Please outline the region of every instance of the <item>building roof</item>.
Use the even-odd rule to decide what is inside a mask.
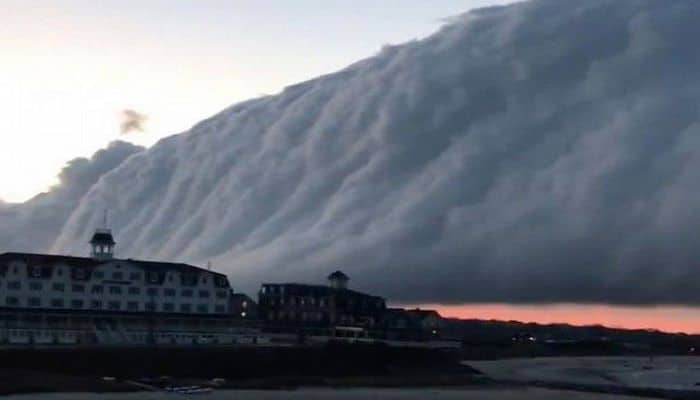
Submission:
[[[30,266],[39,266],[50,267],[55,265],[61,263],[71,266],[89,268],[93,268],[106,263],[123,262],[134,265],[148,271],[164,272],[174,270],[184,274],[205,273],[210,273],[218,276],[227,277],[220,273],[187,264],[181,263],[160,262],[128,259],[121,259],[99,260],[93,258],[46,254],[20,253],[15,253],[12,252],[0,254],[0,262],[5,261],[21,260]]]
[[[302,284],[296,283],[263,283],[262,286],[283,286],[285,289],[285,294],[304,296],[328,296],[337,294],[360,297],[368,297],[384,301],[383,297],[368,294],[348,289],[338,289],[323,285]]]
[[[435,317],[440,319],[443,317],[435,310],[427,310],[421,309],[415,308],[417,309],[409,309],[405,311],[414,317],[422,321],[423,320],[429,317]]]
[[[108,230],[97,230],[90,241],[90,244],[107,244],[112,246],[116,244],[111,232]]]
[[[349,277],[341,271],[339,270],[337,270],[329,275],[328,278],[330,280],[345,280],[345,281],[349,280]]]

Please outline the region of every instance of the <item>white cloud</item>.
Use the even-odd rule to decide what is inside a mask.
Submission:
[[[700,303],[694,262],[700,257],[697,240],[700,167],[698,115],[700,57],[693,40],[700,35],[700,5],[695,1],[601,0],[578,2],[542,0],[474,12],[459,19],[427,39],[385,48],[380,54],[337,73],[287,88],[283,93],[237,105],[126,160],[93,185],[73,211],[50,250],[78,254],[85,253],[85,242],[107,203],[111,208],[121,256],[201,262],[213,260],[216,267],[231,274],[236,286],[251,290],[262,280],[315,280],[340,267],[360,286],[405,301],[491,301],[651,303]]]

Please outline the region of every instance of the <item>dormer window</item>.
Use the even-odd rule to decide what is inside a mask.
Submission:
[[[223,276],[218,276],[216,277],[215,278],[215,283],[217,287],[227,287],[227,279]],[[263,293],[265,293],[264,288],[263,289]]]

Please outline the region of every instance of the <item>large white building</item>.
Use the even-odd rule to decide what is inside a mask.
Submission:
[[[91,257],[77,257],[42,254],[12,253],[0,254],[0,343],[9,344],[176,344],[231,343],[241,338],[241,330],[233,326],[229,307],[232,291],[226,275],[185,264],[114,258],[115,241],[109,229],[100,229],[91,237]]]

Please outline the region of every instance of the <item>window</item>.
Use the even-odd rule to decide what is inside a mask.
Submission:
[[[40,307],[41,305],[41,299],[36,297],[31,297],[33,298],[29,298],[28,305],[31,307]]]
[[[197,306],[197,312],[204,313],[208,313],[208,306],[205,304],[201,304]]]
[[[183,312],[191,312],[191,304],[180,304],[180,311]]]
[[[199,297],[202,298],[209,298],[210,296],[210,292],[205,290],[200,290],[199,293]]]
[[[127,310],[133,311],[137,311],[138,309],[138,302],[133,301],[129,301],[127,304]]]
[[[102,271],[95,271],[94,274],[94,278],[99,279],[103,279],[104,277],[104,272]]]
[[[156,304],[153,302],[148,302],[144,304],[147,311],[156,311]]]
[[[131,295],[140,295],[141,292],[139,287],[129,287],[128,289],[128,293]]]
[[[19,304],[18,298],[16,297],[7,297],[6,300],[6,304],[9,306],[15,306]]]
[[[176,293],[175,289],[170,288],[166,288],[165,290],[164,288],[164,296],[169,297],[173,297],[177,294]]]
[[[215,312],[218,313],[224,313],[225,311],[225,306],[221,305],[216,305],[215,308]]]
[[[79,293],[84,293],[85,291],[85,286],[81,284],[73,284],[72,287],[72,292]]]
[[[65,284],[61,283],[54,283],[52,286],[52,290],[55,291],[65,292]]]
[[[29,289],[32,291],[40,291],[44,288],[43,287],[42,283],[38,282],[30,282],[29,285]]]
[[[148,281],[151,283],[157,283],[159,279],[158,278],[158,274],[154,272],[149,272],[148,275]]]
[[[102,302],[99,300],[92,300],[91,303],[91,308],[96,309],[101,309],[102,307]]]
[[[113,272],[112,277],[112,279],[117,280],[123,280],[123,272],[119,271],[120,272]]]
[[[31,277],[35,277],[36,278],[41,277],[41,268],[39,267],[31,267],[30,272]]]
[[[158,288],[149,287],[147,290],[147,294],[150,296],[158,296]]]
[[[175,308],[173,303],[164,303],[163,306],[163,310],[165,311],[172,312],[176,309]]]
[[[81,268],[77,268],[79,269],[74,270],[75,276],[78,279],[84,279],[87,277],[87,273],[85,269]]]
[[[129,279],[132,280],[140,280],[141,278],[141,274],[138,272],[131,272],[129,275]]]
[[[192,297],[193,295],[193,291],[190,289],[183,289],[181,293],[182,296],[185,297]]]
[[[64,306],[64,300],[62,299],[52,299],[51,302],[51,307],[63,308]]]
[[[181,281],[183,285],[190,286],[195,286],[197,283],[197,276],[192,274],[182,274],[181,277]]]
[[[120,310],[121,308],[121,303],[118,301],[109,301],[107,305],[108,310]]]
[[[228,285],[228,281],[225,276],[216,276],[218,277],[214,278],[214,283],[219,287],[227,287]]]
[[[84,308],[83,307],[84,303],[83,300],[77,299],[75,299],[71,301],[71,308],[78,309]]]
[[[94,285],[93,287],[92,285],[92,290],[91,290],[93,294],[100,294],[104,292],[104,287],[101,285]]]
[[[8,289],[11,290],[20,290],[21,288],[21,282],[19,281],[10,281],[12,282],[8,282]]]
[[[216,297],[220,299],[224,299],[228,297],[228,295],[226,291],[222,290],[216,292]]]
[[[109,293],[112,294],[121,294],[122,292],[122,288],[118,286],[110,286],[109,289]]]

